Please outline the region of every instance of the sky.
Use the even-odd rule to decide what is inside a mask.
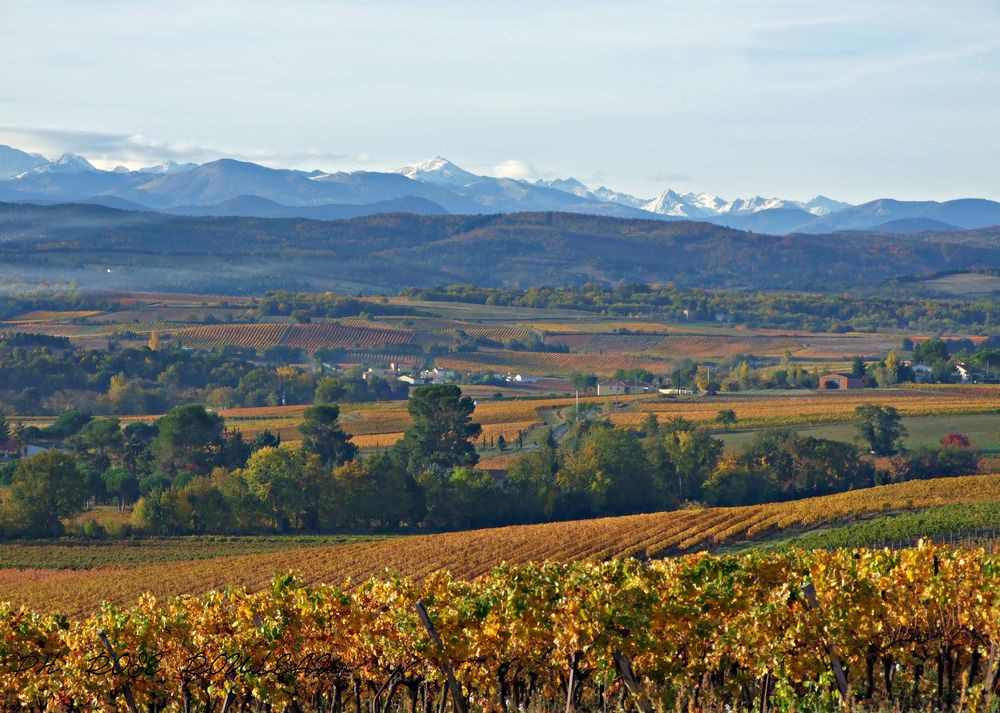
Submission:
[[[970,196],[1000,199],[1000,4],[997,0],[811,0],[551,1],[241,0],[0,0],[0,142],[53,157],[68,151],[82,154],[101,167],[138,167],[170,160],[203,162],[226,155],[278,167],[331,170],[385,170],[440,155],[475,173],[533,179],[569,176],[646,197],[666,189],[714,193],[730,199],[758,195],[805,199],[820,194],[856,203],[881,197],[939,200]]]

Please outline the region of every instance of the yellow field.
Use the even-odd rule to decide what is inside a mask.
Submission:
[[[644,322],[624,320],[592,321],[581,320],[576,322],[568,320],[564,322],[554,322],[546,321],[529,323],[531,328],[541,332],[552,332],[556,333],[565,332],[602,332],[613,333],[623,329],[631,332],[674,333],[681,333],[687,330],[698,332],[705,330],[704,326],[669,324],[654,322]]]
[[[502,562],[600,560],[643,552],[653,557],[697,550],[815,527],[843,519],[957,503],[1000,501],[1000,474],[914,481],[792,502],[747,507],[694,509],[592,520],[510,527],[298,549],[275,553],[83,571],[28,570],[0,570],[0,598],[31,605],[34,609],[79,614],[93,611],[103,599],[125,604],[147,590],[159,597],[181,593],[193,593],[235,584],[263,588],[275,573],[297,568],[307,582],[344,583],[380,574],[387,569],[418,578],[442,568],[467,579],[483,574]]]
[[[474,372],[489,371],[506,373],[512,371],[534,376],[545,376],[550,375],[567,376],[573,372],[593,373],[602,376],[610,376],[620,369],[643,368],[655,374],[666,374],[670,369],[669,362],[649,357],[623,353],[587,354],[531,352],[484,351],[452,354],[436,358],[436,364],[444,368],[464,372]]]
[[[91,317],[102,314],[100,311],[60,311],[36,310],[21,314],[10,319],[10,321],[25,322],[59,321]]]
[[[519,432],[526,433],[533,428],[542,425],[542,420],[532,421],[514,421],[501,423],[483,424],[482,429],[482,434],[487,440],[494,439],[501,435],[511,444]],[[366,434],[352,434],[352,442],[360,448],[365,449],[390,447],[405,435],[401,432],[385,432]]]
[[[660,420],[677,416],[696,421],[708,421],[714,419],[720,409],[732,409],[743,426],[756,423],[781,424],[812,423],[853,419],[856,408],[860,405],[870,403],[895,407],[904,416],[920,416],[1000,412],[1000,392],[992,390],[966,394],[928,391],[922,392],[895,390],[865,390],[854,392],[833,392],[822,394],[812,392],[776,397],[744,396],[736,395],[696,401],[642,401],[636,410],[615,412],[611,416],[612,421],[619,424],[639,424],[646,418],[648,412],[656,413]]]

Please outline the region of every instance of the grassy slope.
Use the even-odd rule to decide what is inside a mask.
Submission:
[[[927,538],[945,541],[955,538],[961,541],[984,539],[993,541],[1000,530],[1000,501],[954,504],[874,518],[865,521],[816,530],[759,544],[750,545],[755,549],[784,549],[795,547],[807,549],[822,548],[843,548],[892,545],[911,543],[920,538]]]

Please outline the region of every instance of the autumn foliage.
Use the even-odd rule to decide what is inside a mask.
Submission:
[[[291,576],[278,577],[261,593],[227,590],[159,602],[147,595],[125,609],[108,606],[92,616],[73,620],[0,606],[0,623],[5,634],[0,652],[0,709],[14,711],[63,705],[94,711],[122,710],[126,686],[141,711],[236,710],[262,705],[274,710],[345,710],[357,704],[376,710],[392,710],[393,699],[410,710],[427,710],[441,703],[445,682],[442,666],[449,661],[472,710],[500,711],[568,700],[576,710],[596,710],[638,698],[659,701],[665,709],[698,706],[746,708],[759,706],[762,696],[775,708],[834,709],[840,695],[832,681],[831,650],[836,652],[846,671],[850,698],[873,706],[891,702],[906,709],[964,703],[973,711],[994,688],[1000,616],[999,559],[983,550],[957,550],[925,545],[904,551],[864,550],[719,557],[701,554],[648,564],[631,558],[595,564],[530,564],[500,567],[469,583],[437,570],[419,582],[391,576],[374,578],[348,590],[326,585],[307,587]],[[422,599],[444,646],[439,654],[414,607]],[[629,662],[639,689],[625,695],[621,675],[623,659]],[[802,589],[813,583],[819,606],[811,606]],[[121,661],[116,672],[100,631]]]

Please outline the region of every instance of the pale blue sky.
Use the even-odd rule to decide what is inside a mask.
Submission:
[[[160,0],[0,0],[0,141],[47,154],[76,151],[103,165],[146,165],[168,159],[205,161],[225,154],[277,166],[349,170],[394,168],[438,153],[473,171],[527,176],[571,176],[649,197],[667,187],[716,193],[728,198],[758,194],[804,199],[819,193],[857,202],[887,195],[907,199],[977,196],[1000,199],[1000,6],[997,0],[673,2],[467,2],[398,2],[394,0],[170,1]]]

